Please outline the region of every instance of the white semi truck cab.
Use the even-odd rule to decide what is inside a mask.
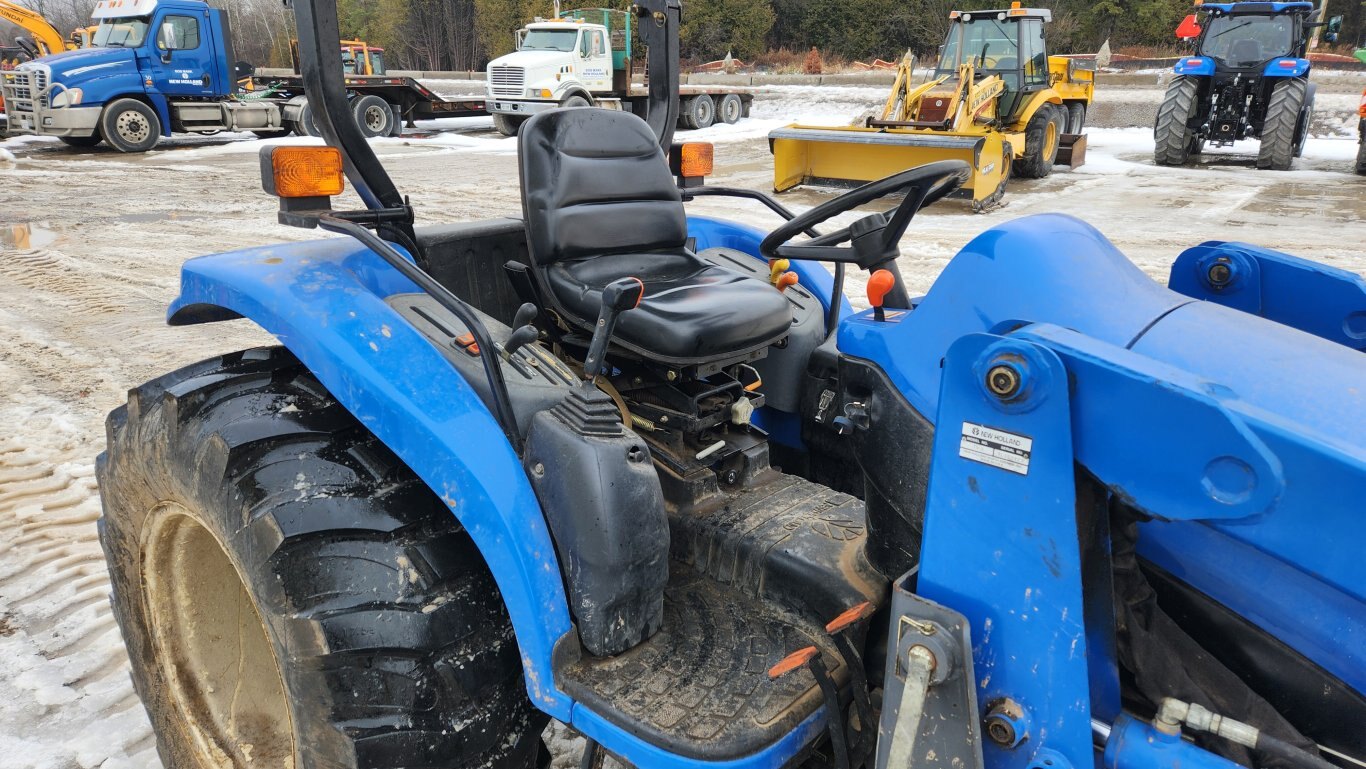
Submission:
[[[633,82],[631,13],[608,9],[594,8],[564,11],[556,19],[537,19],[517,32],[517,50],[489,62],[486,72],[486,109],[494,118],[495,127],[504,135],[513,136],[527,116],[552,108],[593,106],[630,111],[644,116],[648,94],[643,84]],[[748,114],[751,94],[720,88],[681,88],[680,122],[687,128],[706,127],[719,118],[731,124]]]

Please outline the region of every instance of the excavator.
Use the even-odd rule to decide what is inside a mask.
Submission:
[[[880,115],[868,118],[863,125],[832,127],[793,125],[774,130],[768,137],[775,160],[774,188],[778,193],[804,183],[861,183],[938,160],[966,160],[972,167],[971,177],[958,193],[971,199],[974,211],[986,211],[1000,202],[1010,175],[1032,178],[1047,176],[1056,162],[1076,166],[1084,162],[1085,139],[1080,136],[1094,89],[1094,72],[1065,57],[1047,55],[1043,27],[1052,17],[1048,9],[1023,8],[1018,0],[1003,10],[950,12],[950,29],[932,77],[921,85],[913,85],[914,58],[908,52],[898,67],[895,83]]]
[[[14,24],[27,31],[32,35],[32,39],[18,38],[19,47],[25,51],[31,59],[85,46],[89,38],[88,34],[83,35],[84,29],[73,33],[70,39],[64,38],[58,30],[40,14],[30,9],[7,0],[0,0],[0,19]]]

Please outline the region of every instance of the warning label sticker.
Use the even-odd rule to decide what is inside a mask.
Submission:
[[[1003,431],[986,426],[969,422],[963,422],[959,453],[960,457],[992,466],[1022,475],[1027,475],[1032,448],[1032,439],[1026,436]]]

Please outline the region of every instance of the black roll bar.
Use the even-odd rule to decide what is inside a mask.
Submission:
[[[679,40],[681,17],[681,0],[638,0],[631,8],[637,17],[637,34],[647,47],[648,103],[647,121],[666,155],[670,150],[679,112],[680,57]]]
[[[355,121],[346,93],[343,69],[338,47],[340,37],[336,0],[292,0],[296,22],[300,71],[312,117],[328,144],[341,150],[348,180],[369,209],[407,209],[407,203],[369,145]],[[401,233],[405,246],[412,247],[417,243],[410,222],[389,222],[385,226]]]

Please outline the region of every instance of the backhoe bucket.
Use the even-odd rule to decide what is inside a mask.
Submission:
[[[773,130],[768,137],[774,159],[774,190],[780,192],[805,183],[849,184],[874,181],[898,172],[936,161],[954,159],[966,161],[972,170],[969,180],[955,195],[970,198],[975,208],[982,208],[999,198],[1010,170],[1011,154],[1002,138],[997,133],[966,134],[927,130],[850,127],[810,127],[796,125]]]

